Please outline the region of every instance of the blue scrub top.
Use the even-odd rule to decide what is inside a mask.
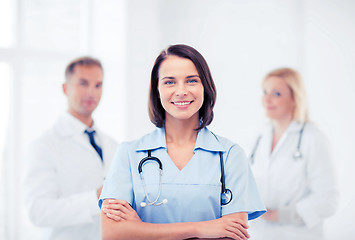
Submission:
[[[249,220],[259,217],[265,212],[265,208],[257,189],[247,158],[242,148],[226,139],[215,135],[206,128],[201,129],[198,133],[194,151],[194,155],[183,169],[179,170],[170,158],[166,149],[165,128],[158,128],[153,132],[135,141],[122,143],[119,147],[109,172],[106,178],[99,202],[100,208],[104,199],[113,198],[127,201],[136,210],[142,221],[152,223],[168,223],[205,221],[219,218],[223,215],[240,212],[248,212]],[[148,203],[138,169],[139,162],[147,156],[147,150],[152,150],[151,155],[160,159],[163,165],[162,188],[158,203],[167,198],[168,203],[157,206],[140,207],[141,202]],[[143,173],[146,187],[150,200],[154,201],[158,195],[159,185],[159,167],[155,161],[148,161],[143,166]],[[222,152],[225,166],[225,177],[226,187],[232,191],[233,197],[230,203],[226,205],[221,205],[221,176],[219,152]]]

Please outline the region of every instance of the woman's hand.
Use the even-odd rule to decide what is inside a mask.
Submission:
[[[141,221],[136,211],[131,207],[129,203],[123,200],[110,199],[110,200],[104,202],[102,206],[102,210],[106,215],[109,218],[116,221]]]
[[[267,209],[267,212],[261,216],[263,217],[263,218],[269,221],[274,222],[278,222],[278,212],[277,210],[273,210]]]
[[[196,223],[198,227],[198,232],[199,238],[226,238],[240,240],[245,240],[250,237],[247,231],[249,227],[246,220],[240,218],[235,214],[229,214],[217,219],[209,221],[201,222]]]

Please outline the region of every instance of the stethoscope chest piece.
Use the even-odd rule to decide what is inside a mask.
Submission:
[[[302,153],[298,150],[297,149],[295,153],[294,151],[293,158],[294,160],[298,160],[302,159]]]
[[[231,201],[233,197],[232,193],[230,189],[225,189],[225,191],[221,193],[221,205],[226,205]]]

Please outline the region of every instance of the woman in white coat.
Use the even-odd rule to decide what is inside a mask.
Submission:
[[[282,68],[270,72],[262,82],[263,94],[262,103],[270,122],[261,133],[255,142],[251,155],[251,165],[261,194],[268,212],[251,224],[251,239],[275,240],[280,239],[286,240],[301,239],[317,240],[322,239],[323,225],[324,219],[334,214],[337,206],[338,196],[334,171],[329,145],[325,136],[314,124],[309,122],[305,90],[300,75],[292,69]]]

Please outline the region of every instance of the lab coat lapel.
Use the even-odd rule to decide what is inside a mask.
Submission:
[[[300,131],[301,125],[294,120],[289,124],[289,126],[288,127],[279,140],[276,145],[274,149],[271,154],[271,158],[275,156],[280,150],[285,143],[285,142],[289,135],[290,134],[294,132]],[[271,136],[271,145],[272,143],[272,134]],[[270,148],[271,150],[271,146],[270,144]]]
[[[90,144],[90,143],[88,138],[86,142],[85,136],[81,135],[73,125],[70,118],[66,115],[62,115],[58,120],[54,127],[57,134],[62,138],[72,138],[74,142],[91,152],[92,151],[96,154],[97,154],[93,147]]]
[[[112,149],[112,145],[109,140],[109,139],[105,137],[101,137],[100,140],[101,141],[99,146],[101,147],[102,151],[103,163],[102,161],[105,171],[108,171],[109,169],[112,158],[112,157],[110,154],[109,148],[110,149]],[[101,160],[99,156],[95,150],[94,150],[96,155],[97,155],[101,162]],[[99,130],[101,129],[97,129],[100,133],[101,134],[103,133]],[[93,147],[89,146],[93,149]]]
[[[258,144],[258,148],[263,152],[263,156],[267,156],[269,160],[269,157],[270,159],[272,153],[271,151],[272,143],[273,133],[273,129],[271,125],[266,128],[265,132],[263,132],[261,141],[263,141],[263,138],[265,138],[264,142],[266,143],[264,144]],[[265,153],[267,154],[264,154]]]
[[[76,134],[72,136],[74,141],[89,151],[91,151],[95,153],[97,155],[96,151],[95,150],[91,145],[89,141],[89,139],[85,139],[85,136],[80,135]],[[85,141],[86,140],[88,141]]]
[[[286,138],[287,138],[288,133],[286,130],[282,135],[278,142],[277,143],[275,147],[271,153],[270,157],[273,158],[279,151],[281,147],[284,143]],[[271,139],[271,145],[272,143],[272,137]],[[271,151],[271,147],[270,145],[270,149]]]

